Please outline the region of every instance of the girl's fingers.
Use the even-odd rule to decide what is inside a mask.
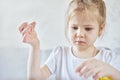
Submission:
[[[37,23],[33,22],[28,25],[27,26],[21,33],[22,33],[23,36],[26,32],[28,32],[30,33],[34,31],[34,28],[36,24]]]
[[[32,31],[28,25],[21,33],[23,35],[28,32]]]
[[[24,22],[19,28],[20,34],[27,26],[27,22]]]
[[[84,62],[79,66],[77,67],[75,71],[77,72],[81,72],[82,68],[87,64]]]
[[[99,69],[97,68],[93,68],[88,71],[87,72],[84,76],[86,78],[90,77],[91,75],[92,77],[95,76],[99,71]],[[96,80],[96,79],[95,78],[95,80]]]
[[[90,68],[86,66],[82,68],[80,72],[81,77],[82,76],[86,74],[87,74],[90,69]]]
[[[89,70],[84,76],[86,78],[87,78],[93,75],[94,74],[93,70]]]
[[[25,43],[30,41],[31,37],[32,36],[28,33],[25,33],[23,37],[23,42]]]
[[[101,78],[101,77],[105,77],[109,75],[106,75],[102,72],[98,72],[93,76],[93,80],[94,78],[95,80]]]
[[[105,70],[103,69],[105,69],[107,65],[103,64],[105,63],[95,59],[91,59],[91,60],[83,62],[84,63],[80,64],[81,65],[76,68],[76,72],[79,73],[80,76],[85,76],[83,77],[87,78],[91,76],[94,78],[92,79],[96,79],[95,80],[101,77],[107,76],[108,74],[110,73]],[[110,70],[109,68],[108,70]],[[107,75],[106,75],[106,74],[107,74]]]
[[[87,78],[90,76],[94,76],[96,73],[100,71],[99,67],[97,67],[96,63],[97,65],[96,60],[92,59],[91,60],[83,62],[81,65],[76,68],[76,72],[79,73],[80,76],[83,76]]]
[[[93,79],[97,80],[98,79],[101,77],[103,77],[99,75],[98,77],[98,75],[99,73],[100,72],[96,73],[93,77]]]
[[[33,22],[29,24],[30,27],[32,31],[34,30],[36,23],[37,22]]]
[[[83,63],[79,66],[76,68],[76,73],[80,75],[78,76],[84,76],[84,74],[88,71],[89,67],[88,69],[87,66],[85,62]]]
[[[29,24],[29,25],[33,26],[33,29],[35,27],[36,23],[35,21]]]

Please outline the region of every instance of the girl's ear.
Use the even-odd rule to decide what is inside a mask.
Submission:
[[[98,36],[100,37],[102,34],[104,30],[105,26],[104,22],[103,24],[100,25],[99,34]]]

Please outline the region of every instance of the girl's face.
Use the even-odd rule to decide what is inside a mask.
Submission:
[[[68,24],[68,38],[70,42],[72,45],[72,46],[76,47],[80,49],[84,49],[88,47],[93,46],[93,45],[96,40],[98,36],[99,35],[100,35],[99,23],[98,22],[97,18],[84,15],[83,16],[77,15],[73,15],[70,19],[69,23]]]

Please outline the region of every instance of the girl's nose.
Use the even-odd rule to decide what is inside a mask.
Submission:
[[[82,37],[80,38],[84,37],[85,34],[83,30],[79,29],[78,29],[77,33],[77,37]]]

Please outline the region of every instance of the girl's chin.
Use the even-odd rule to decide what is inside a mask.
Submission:
[[[74,46],[80,49],[83,49],[88,48],[84,45],[76,45]]]

